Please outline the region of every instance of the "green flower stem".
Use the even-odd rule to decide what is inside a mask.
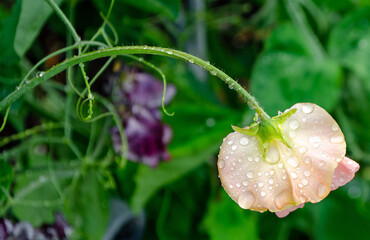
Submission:
[[[255,110],[261,119],[271,119],[263,110],[253,96],[248,93],[244,88],[233,79],[219,69],[215,67],[208,62],[187,53],[180,51],[167,48],[140,46],[123,46],[121,47],[117,47],[102,49],[83,54],[69,58],[45,72],[42,76],[38,76],[33,79],[26,85],[21,86],[2,100],[0,102],[0,110],[1,110],[8,106],[27,92],[39,84],[51,78],[72,66],[82,63],[105,57],[121,55],[148,54],[165,56],[189,62],[199,66],[210,72],[213,75],[218,77],[240,94],[242,98],[247,100],[251,108]]]

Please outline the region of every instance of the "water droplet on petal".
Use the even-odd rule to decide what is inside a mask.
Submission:
[[[241,138],[239,142],[240,144],[245,146],[245,144],[246,146],[249,142],[248,138],[244,137],[242,138]]]
[[[305,172],[304,170],[304,174],[307,178],[308,177],[310,176],[310,172],[306,170]]]
[[[312,161],[310,157],[306,157],[305,160],[306,165],[307,164],[311,164]]]
[[[283,209],[285,205],[291,202],[291,192],[289,190],[285,190],[281,192],[275,197],[274,203],[278,209]]]
[[[299,148],[299,152],[302,154],[306,152],[307,152],[307,148],[303,146]]]
[[[194,62],[194,60],[192,59],[188,59],[188,62],[193,64]]]
[[[236,183],[236,187],[240,188],[241,186],[241,184],[240,183]]]
[[[248,192],[243,193],[239,196],[238,201],[237,201],[240,207],[244,209],[248,209],[253,205],[255,201],[255,197],[254,194],[248,191]]]
[[[167,50],[167,53],[171,55],[172,53],[173,55],[173,51],[171,50]]]
[[[258,185],[260,188],[264,186],[264,183],[263,182],[259,182]]]
[[[319,136],[312,136],[309,138],[309,142],[312,143],[319,143],[321,140]]]
[[[291,173],[290,174],[293,179],[295,179],[297,178],[297,174],[293,172]]]
[[[220,168],[224,168],[225,164],[226,163],[222,160],[219,160],[218,163],[218,167]]]
[[[253,161],[253,158],[251,157],[246,158],[249,160],[247,161],[251,161],[249,162]]]
[[[306,179],[302,179],[302,183],[304,186],[308,185],[308,180]]]
[[[243,181],[242,185],[243,184],[245,186],[249,185],[248,184],[248,182],[247,181]]]
[[[268,180],[269,184],[273,184],[274,182],[275,181],[271,178]]]
[[[263,197],[267,196],[265,195],[267,194],[263,191],[259,194]]]
[[[311,104],[304,104],[302,107],[302,111],[307,114],[312,113],[314,109],[314,106]]]
[[[275,171],[276,170],[271,169],[273,170],[270,170],[270,175],[274,175]]]
[[[323,184],[319,184],[318,188],[317,193],[320,198],[324,198],[325,197],[329,194],[330,190],[330,187],[327,186]]]
[[[321,167],[325,165],[325,163],[322,159],[319,163],[319,167],[320,165]]]
[[[339,130],[339,126],[335,123],[333,123],[332,128],[333,131],[335,131]]]
[[[291,120],[289,123],[290,128],[294,130],[298,128],[299,126],[299,122],[296,120]]]
[[[299,164],[298,159],[295,157],[289,157],[287,160],[288,164],[289,164],[293,167],[297,167]]]
[[[251,170],[250,172],[247,173],[247,177],[249,178],[253,178],[254,174]]]
[[[278,166],[279,168],[283,168],[284,164],[283,166],[283,163],[279,163]]]
[[[344,137],[341,133],[341,135],[338,135],[332,136],[330,140],[332,143],[339,144],[344,142]]]
[[[271,145],[267,152],[266,157],[266,159],[265,159],[268,163],[273,164],[278,162],[280,158],[280,155],[278,150],[276,146],[274,144],[272,145]]]
[[[228,143],[228,145],[232,145],[233,143],[233,141],[231,139]]]
[[[237,148],[237,146],[233,145],[232,147],[232,151],[233,149],[235,151]]]
[[[233,187],[232,183],[231,185],[230,183],[229,188],[232,189]]]

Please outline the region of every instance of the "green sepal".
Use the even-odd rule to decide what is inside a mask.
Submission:
[[[251,123],[251,126],[245,128],[241,128],[236,126],[232,126],[233,130],[240,133],[252,136],[256,135],[259,129],[259,125],[257,123],[253,123],[252,125]]]
[[[291,109],[290,110],[283,113],[279,115],[272,117],[272,120],[279,123],[286,121],[287,119],[288,118],[298,110],[295,108]]]

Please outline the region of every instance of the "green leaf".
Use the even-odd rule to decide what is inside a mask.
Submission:
[[[50,15],[53,11],[46,1],[42,0],[36,0],[38,1],[30,0],[22,0],[21,12],[16,30],[14,42],[14,48],[19,57],[22,58],[40,32],[44,24]],[[59,5],[63,0],[52,0]]]
[[[78,180],[70,192],[65,204],[65,212],[69,221],[80,234],[84,236],[84,239],[101,239],[106,227],[108,219],[108,195],[100,181],[101,176],[99,172],[91,170],[86,172],[84,175],[80,176]]]
[[[258,239],[257,213],[252,212],[244,210],[237,205],[222,189],[221,191],[220,197],[212,200],[208,207],[208,210],[205,216],[204,221],[205,226],[211,240],[222,240],[245,239],[251,240]]]
[[[340,66],[334,61],[328,58],[321,60],[314,59],[298,30],[291,24],[286,23],[278,27],[271,35],[266,43],[265,50],[257,60],[253,68],[251,79],[251,93],[259,100],[261,104],[269,114],[276,115],[278,110],[282,111],[290,107],[297,102],[310,102],[315,103],[330,111],[334,108],[338,101],[340,96],[342,80],[342,72]]]
[[[335,28],[330,36],[329,43],[329,53],[340,62],[359,76],[365,79],[370,79],[370,29],[369,25],[370,19],[370,7],[366,7],[353,12],[342,20]]]
[[[309,102],[316,103],[330,112],[336,105],[340,96],[342,80],[342,73],[341,69],[336,62],[330,60],[316,61],[312,59],[282,52],[273,52],[264,54],[258,59],[254,67],[251,86],[253,95],[257,98],[265,109],[269,114],[276,115],[278,110],[283,111],[298,102]]]
[[[179,15],[181,5],[181,1],[179,0],[139,0],[141,1],[133,0],[124,0],[124,2],[145,11],[153,13],[157,13],[162,14],[172,19],[176,19]]]
[[[28,172],[24,174],[17,175],[13,208],[14,215],[19,219],[23,221],[27,221],[36,226],[49,222],[49,223],[54,221],[54,213],[61,210],[63,206],[63,201],[57,190],[51,177],[51,173],[47,170],[41,170],[43,171],[32,172]],[[58,184],[71,178],[75,175],[75,170],[61,170],[52,173]]]
[[[181,177],[193,169],[204,163],[219,149],[220,143],[218,143],[203,149],[202,151],[186,156],[173,159],[168,162],[162,162],[157,168],[153,169],[145,165],[141,165],[135,178],[136,183],[136,187],[131,203],[133,210],[136,211],[140,210],[144,206],[151,196],[163,186]]]
[[[4,159],[0,159],[0,196],[0,201],[2,201],[4,197],[4,194],[2,190],[1,189],[8,190],[13,177],[13,170],[10,164],[5,161]]]

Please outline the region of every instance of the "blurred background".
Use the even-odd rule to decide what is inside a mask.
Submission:
[[[364,0],[127,0],[115,0],[106,33],[113,43],[115,30],[118,38],[116,45],[148,45],[172,48],[187,52],[210,62],[234,78],[257,98],[268,114],[273,116],[298,102],[313,102],[326,109],[338,122],[347,140],[347,156],[360,163],[361,167],[353,181],[333,192],[319,204],[309,204],[280,220],[272,213],[261,213],[244,210],[229,198],[220,185],[216,165],[218,151],[224,137],[232,131],[231,125],[243,127],[251,123],[254,113],[236,93],[220,80],[194,65],[163,57],[147,55],[138,60],[118,56],[105,68],[106,58],[84,64],[86,72],[91,80],[100,70],[104,70],[91,88],[97,100],[94,106],[94,116],[114,111],[119,118],[105,117],[89,122],[80,121],[75,109],[79,99],[66,80],[66,73],[62,73],[29,91],[12,105],[6,126],[0,134],[0,240],[12,235],[16,239],[216,239],[313,239],[318,240],[369,239],[370,213],[370,0]],[[14,91],[30,68],[47,55],[72,43],[64,24],[44,0],[0,0],[0,100]],[[71,21],[83,40],[91,39],[100,27],[111,2],[107,0],[55,0]],[[144,59],[163,71],[169,83],[167,94],[167,111],[176,113],[171,118],[160,109],[162,86],[160,75],[143,63]],[[37,76],[76,52],[58,54],[44,62],[32,76]],[[125,128],[128,145],[127,161],[121,157],[119,125]],[[84,90],[83,77],[77,67],[71,74],[76,92]],[[1,111],[2,120],[7,112]],[[105,41],[100,35],[96,40]],[[88,50],[99,50],[94,46]]]

